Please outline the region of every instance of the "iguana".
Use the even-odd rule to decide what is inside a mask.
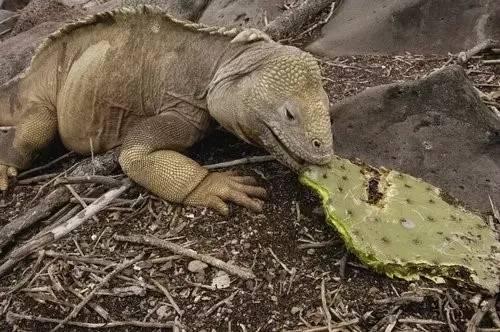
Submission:
[[[196,162],[180,153],[203,137],[213,118],[223,127],[245,141],[265,148],[284,164],[297,171],[304,164],[325,164],[332,158],[333,148],[328,97],[322,86],[319,66],[313,56],[297,48],[276,43],[264,33],[255,29],[213,27],[176,19],[153,7],[141,6],[104,12],[67,25],[50,36],[37,50],[28,69],[0,87],[0,126],[11,126],[15,128],[0,138],[0,190],[7,190],[9,178],[17,176],[17,171],[29,167],[35,153],[47,146],[58,133],[67,149],[83,154],[100,153],[119,146],[119,162],[125,175],[167,201],[212,208],[227,215],[229,201],[257,211],[261,210],[266,191],[251,177],[228,172],[210,173]]]

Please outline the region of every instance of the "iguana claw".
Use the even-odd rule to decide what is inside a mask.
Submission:
[[[13,167],[5,165],[0,165],[0,191],[4,191],[7,190],[9,183],[9,177],[13,177],[17,176],[17,170]]]
[[[258,212],[262,210],[263,202],[261,199],[265,198],[267,194],[265,189],[256,185],[256,180],[250,176],[239,176],[232,172],[226,172],[224,173],[210,173],[196,188],[192,193],[188,195],[184,202],[189,205],[206,206],[215,210],[224,215],[228,215],[229,209],[226,202],[230,201],[237,204]]]

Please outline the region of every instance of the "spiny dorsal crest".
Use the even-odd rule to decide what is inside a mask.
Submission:
[[[224,36],[234,38],[229,42],[233,43],[238,42],[244,43],[262,40],[267,41],[273,41],[268,35],[257,29],[252,28],[230,27],[209,26],[201,23],[196,23],[178,19],[166,13],[164,10],[157,6],[144,5],[140,5],[135,7],[124,7],[96,14],[68,24],[49,36],[49,39],[53,40],[72,31],[84,26],[102,23],[112,23],[119,19],[139,15],[146,15],[160,17],[171,22],[178,24],[189,30],[214,35]]]
[[[83,27],[101,23],[113,23],[118,19],[125,19],[128,17],[138,15],[146,15],[159,17],[182,26],[188,30],[213,35],[225,36],[231,38],[230,43],[248,43],[256,41],[272,41],[272,39],[265,33],[257,29],[251,28],[210,26],[200,23],[196,23],[178,19],[168,14],[158,6],[143,5],[139,5],[134,7],[124,7],[91,15],[67,24],[48,36],[39,46],[32,57],[30,65],[23,71],[15,77],[5,83],[0,85],[0,88],[6,88],[23,78],[28,72],[34,60],[38,54],[48,47],[55,41],[63,36],[70,34],[73,31]]]

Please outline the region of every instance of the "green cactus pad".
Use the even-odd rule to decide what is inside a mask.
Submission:
[[[500,246],[495,233],[481,216],[466,210],[455,202],[452,198],[441,193],[439,189],[421,180],[405,174],[353,163],[348,160],[337,157],[329,165],[322,167],[312,166],[300,176],[301,182],[315,190],[322,198],[328,222],[336,228],[344,240],[348,248],[358,256],[362,262],[374,269],[391,277],[399,277],[406,280],[414,280],[425,277],[438,282],[448,277],[472,283],[492,292],[498,292],[499,286]]]

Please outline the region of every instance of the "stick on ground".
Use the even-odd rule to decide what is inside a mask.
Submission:
[[[215,169],[226,168],[245,164],[256,163],[271,161],[276,160],[273,156],[269,155],[263,155],[265,156],[260,156],[248,157],[234,160],[226,162],[222,162],[217,164],[205,165],[204,167],[207,169]]]
[[[256,277],[250,269],[239,267],[235,265],[229,264],[221,260],[208,255],[196,253],[194,250],[185,248],[177,244],[151,236],[143,235],[124,236],[118,235],[114,235],[115,240],[123,242],[129,242],[139,244],[146,244],[166,249],[176,254],[189,257],[193,259],[201,261],[220,269],[244,279],[253,279]]]
[[[97,200],[69,220],[42,234],[39,234],[25,244],[8,255],[4,263],[0,267],[0,276],[2,276],[6,273],[20,261],[25,257],[40,249],[46,245],[59,239],[67,234],[81,225],[87,220],[102,210],[131,186],[131,182],[125,179],[121,187],[110,190],[104,194]]]
[[[99,283],[92,290],[71,312],[71,313],[67,315],[65,319],[60,322],[57,326],[53,328],[50,332],[54,332],[58,330],[66,324],[71,319],[77,316],[81,310],[91,299],[96,293],[99,290],[104,286],[115,276],[125,269],[139,261],[144,257],[143,252],[131,260],[127,260],[120,264]]]
[[[159,329],[167,328],[171,328],[174,326],[174,322],[167,322],[163,323],[155,322],[147,322],[137,321],[113,321],[102,323],[89,323],[85,322],[69,321],[64,324],[74,326],[81,327],[91,329],[95,329],[112,328],[124,326],[128,326],[148,328],[148,329],[155,328],[161,328]],[[59,319],[48,318],[44,317],[34,317],[36,316],[18,314],[13,312],[8,312],[6,316],[7,322],[12,322],[20,320],[26,320],[35,321],[43,323],[60,323],[63,321]]]
[[[66,188],[61,187],[56,189],[44,198],[34,207],[1,228],[0,229],[0,252],[8,243],[12,241],[13,237],[20,232],[28,228],[37,222],[49,217],[57,210],[67,204],[72,196]],[[83,161],[70,175],[78,175],[89,174],[94,167],[97,173],[108,174],[118,167],[118,163],[115,151],[111,151],[95,158],[94,162],[96,165],[92,166],[92,162],[90,158]]]
[[[474,46],[474,47],[466,51],[462,52],[459,53],[457,57],[459,62],[459,63],[464,64],[468,62],[472,57],[480,53],[488,50],[499,45],[498,41],[496,41],[492,39],[487,39]]]

